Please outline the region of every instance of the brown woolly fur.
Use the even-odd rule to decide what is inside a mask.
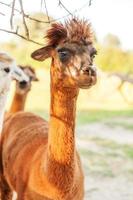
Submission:
[[[43,119],[33,114],[24,112],[18,112],[10,115],[5,119],[3,132],[2,134],[0,159],[1,166],[0,170],[1,182],[1,200],[12,200],[12,193],[14,189],[17,194],[17,200],[83,200],[84,196],[84,178],[81,164],[79,156],[76,150],[75,139],[75,129],[76,103],[80,88],[87,89],[93,86],[96,82],[96,72],[93,66],[93,61],[96,51],[91,40],[91,30],[90,25],[85,21],[77,19],[73,19],[66,22],[65,25],[59,24],[53,24],[47,33],[48,45],[33,52],[31,57],[39,61],[43,61],[51,56],[50,79],[51,79],[50,86],[51,99],[50,102],[50,118],[49,123]]]
[[[68,40],[71,42],[78,42],[79,44],[79,41],[83,43],[84,44],[88,44],[92,42],[92,34],[93,36],[90,22],[88,25],[88,22],[85,20],[80,20],[80,21],[77,19],[72,19],[74,20],[70,20],[65,24],[66,26],[67,31],[68,35]]]
[[[67,35],[67,31],[65,27],[61,24],[57,23],[53,23],[55,24],[52,24],[51,29],[48,30],[47,33],[46,37],[48,41],[48,45],[51,46],[56,47],[59,43],[65,39],[66,39]]]
[[[84,44],[88,44],[92,42],[92,32],[91,25],[85,20],[79,20],[75,18],[74,19],[66,21],[65,25],[58,23],[53,23],[51,29],[48,30],[46,37],[48,40],[48,45],[51,46],[55,47],[61,42],[65,41],[71,42],[75,42],[79,43],[80,42]]]

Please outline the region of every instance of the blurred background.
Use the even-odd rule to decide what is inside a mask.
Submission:
[[[98,70],[98,80],[97,85],[88,90],[81,90],[78,100],[77,111],[77,126],[76,130],[77,138],[77,146],[79,150],[83,164],[85,173],[86,200],[133,200],[133,107],[133,29],[131,23],[131,19],[133,19],[133,11],[132,13],[133,4],[133,0],[94,0],[90,1],[84,0],[54,0],[56,1],[48,0],[33,1],[29,0],[0,0],[0,50],[7,52],[15,58],[17,63],[23,65],[31,65],[36,71],[39,82],[33,83],[26,104],[26,111],[33,112],[49,120],[50,86],[49,74],[50,59],[41,63],[30,58],[30,54],[42,44],[45,44],[44,34],[51,22],[59,21],[63,22],[66,19],[76,16],[89,20],[92,24],[94,32],[94,41],[98,54],[94,60]],[[14,93],[14,84],[13,82],[7,105],[7,110],[9,109]]]

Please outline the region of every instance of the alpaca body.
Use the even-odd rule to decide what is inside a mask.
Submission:
[[[37,60],[42,61],[51,56],[52,60],[50,71],[51,82],[50,83],[51,96],[49,128],[47,122],[41,118],[29,113],[18,112],[18,113],[10,115],[5,121],[2,137],[1,154],[1,173],[4,178],[2,189],[2,200],[11,200],[12,196],[12,191],[15,190],[17,194],[17,200],[83,200],[84,194],[84,178],[80,161],[75,144],[75,129],[76,103],[80,87],[85,89],[89,88],[96,83],[96,73],[93,67],[93,59],[96,53],[95,49],[92,45],[90,24],[83,20],[73,19],[65,23],[65,26],[58,23],[54,24],[47,32],[48,45],[32,53],[32,57]]]
[[[6,151],[3,150],[4,162],[3,164],[4,168],[4,174],[8,183],[11,188],[17,192],[21,191],[20,194],[23,200],[28,200],[49,200],[70,200],[79,200],[83,199],[83,177],[81,169],[79,174],[80,159],[75,151],[74,156],[77,161],[76,165],[71,163],[66,164],[61,161],[57,160],[47,161],[48,141],[48,123],[41,118],[29,113],[17,112],[19,113],[10,117],[5,121],[4,130],[4,136],[2,140],[2,145],[5,147]],[[50,180],[49,176],[47,173],[48,167],[48,163],[53,165],[54,169],[51,179],[55,179],[55,183],[53,185],[53,180]],[[82,189],[82,194],[77,192]],[[26,167],[22,167],[24,162]],[[61,168],[59,173],[58,168]],[[57,137],[59,137],[58,132],[57,133]],[[6,163],[7,159],[9,164]],[[25,189],[25,184],[27,185]],[[23,180],[20,178],[23,177]],[[17,199],[21,199],[20,197]]]

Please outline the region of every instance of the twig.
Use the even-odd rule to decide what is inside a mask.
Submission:
[[[89,6],[93,5],[92,4],[92,0],[89,0]]]
[[[17,31],[12,31],[4,29],[1,29],[0,27],[0,31],[6,32],[11,34],[16,35],[21,38],[27,41],[37,44],[41,46],[44,46],[44,44],[37,42],[29,38],[29,39],[26,37],[18,33],[18,26],[16,30]]]
[[[59,0],[59,4],[58,2],[59,6],[60,6],[64,8],[69,14],[69,15],[73,16],[73,15],[66,7],[62,2],[63,1]]]
[[[40,23],[50,23],[47,21],[39,20],[30,16],[30,15],[24,13],[24,16],[29,19]],[[1,4],[10,8],[11,8],[11,5],[9,4],[5,4],[7,3],[0,2],[0,4]],[[21,14],[21,11],[15,8],[14,7],[14,11],[15,11],[20,14]],[[4,15],[4,14],[3,13],[3,15]]]
[[[73,11],[73,13],[70,12],[64,5],[61,0],[58,0],[60,6],[64,8],[68,13],[68,14],[62,17],[52,20],[50,20],[50,16],[49,18],[46,2],[46,0],[41,0],[42,3],[44,1],[46,13],[48,18],[48,21],[43,21],[30,16],[31,15],[25,14],[23,6],[23,0],[18,0],[20,4],[20,10],[15,8],[15,4],[16,0],[13,0],[13,3],[12,4],[8,4],[0,1],[0,5],[1,4],[10,8],[11,8],[11,12],[10,23],[12,29],[13,27],[13,20],[14,12],[16,12],[20,14],[21,16],[22,14],[23,23],[25,30],[26,37],[18,33],[18,26],[16,30],[17,31],[13,31],[4,29],[0,29],[0,31],[2,31],[16,35],[21,38],[28,41],[39,45],[44,45],[40,43],[31,39],[30,39],[29,35],[29,31],[25,18],[29,19],[30,20],[35,21],[39,23],[51,23],[57,21],[58,21],[67,17],[70,15],[73,16],[73,14],[81,10],[89,4],[92,0],[90,2],[90,0],[86,2],[83,6]],[[2,13],[0,13],[1,15],[5,15]]]
[[[78,12],[82,10],[88,6],[88,3],[91,1],[87,1],[83,6],[79,8],[74,10],[73,12],[73,16],[76,12]],[[67,17],[67,16],[66,15],[66,17]]]
[[[26,32],[27,39],[29,39],[29,32],[25,19],[25,13],[24,12],[22,0],[19,0],[21,11],[23,20],[23,24],[25,29],[25,34]]]
[[[47,23],[45,24],[49,23],[49,21],[43,21],[30,16],[30,15],[25,14],[25,17],[33,21],[35,21],[39,23]],[[52,19],[50,22],[51,23]]]
[[[11,11],[10,24],[12,30],[13,28],[13,20],[14,14],[15,2],[17,0],[13,0],[12,5]]]
[[[50,18],[48,12],[46,1],[47,0],[44,0],[44,2],[46,13],[48,20],[49,24],[50,22]]]
[[[35,21],[39,23],[47,23],[45,24],[53,23],[53,22],[61,20],[66,18],[70,16],[68,15],[72,15],[72,16],[77,12],[81,11],[83,9],[89,4],[90,7],[90,0],[86,2],[83,6],[79,8],[74,10],[73,13],[68,12],[70,13],[66,15],[59,18],[53,19],[55,20],[50,20],[50,22],[48,21],[39,20],[35,18],[30,16],[30,15],[24,13],[25,18],[27,18],[33,21]],[[9,4],[4,3],[0,1],[0,4],[2,4],[10,8],[11,8],[11,5]],[[15,8],[14,10],[20,14],[21,14],[21,11]],[[91,1],[92,3],[92,0]]]

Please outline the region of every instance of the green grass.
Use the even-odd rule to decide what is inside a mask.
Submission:
[[[111,157],[111,155],[117,157],[117,156],[126,155],[124,156],[132,160],[133,160],[133,146],[131,145],[119,144],[113,141],[105,139],[97,138],[98,137],[94,137],[90,139],[92,140],[92,141],[99,146],[104,147],[106,149],[111,149],[112,153],[110,155],[110,152],[107,152],[105,150],[105,154],[107,153],[108,156],[108,153]],[[119,152],[123,152],[122,154]]]
[[[129,124],[123,123],[112,122],[111,120],[115,118],[116,117],[133,117],[133,110],[123,110],[119,111],[115,110],[116,111],[100,110],[89,110],[87,111],[78,111],[76,117],[77,125],[82,125],[91,123],[96,122],[101,122],[107,120],[109,120],[109,122],[107,122],[107,125],[114,126],[114,125],[118,125],[125,126],[125,128],[133,129],[133,124]],[[30,112],[33,112],[37,114],[47,120],[49,120],[49,112],[48,110],[38,109],[33,110],[29,109]]]
[[[97,153],[90,150],[84,149],[80,149],[79,151],[82,156],[86,158],[86,161],[84,167],[86,171],[86,173],[97,174],[110,177],[113,177],[114,175],[108,163],[106,158],[108,158],[103,153],[99,152],[99,154],[97,151]]]
[[[122,174],[130,175],[128,176],[133,177],[133,172],[132,168],[133,164],[133,146],[131,145],[119,144],[113,141],[107,139],[103,139],[95,137],[91,138],[85,138],[85,142],[89,141],[88,142],[88,148],[84,147],[80,147],[79,150],[80,153],[82,158],[84,158],[83,161],[84,167],[86,171],[86,173],[88,173],[105,176],[112,177],[117,176],[121,174],[124,175]],[[89,147],[89,143],[91,143],[91,145],[94,145],[94,149]],[[95,146],[97,147],[95,150]]]
[[[126,129],[133,130],[133,124],[131,123],[123,122],[125,121],[120,122],[114,121],[109,121],[111,122],[107,122],[105,123],[111,127],[116,127],[117,126],[122,127]]]
[[[133,147],[129,146],[124,146],[124,151],[128,158],[132,159],[133,161]]]
[[[79,111],[77,114],[77,123],[80,124],[85,124],[95,122],[108,120],[108,119],[110,120],[116,117],[133,117],[133,110],[89,110],[87,111]],[[131,125],[131,126],[132,129],[133,125]],[[130,126],[130,125],[131,124],[127,125],[128,126]]]

